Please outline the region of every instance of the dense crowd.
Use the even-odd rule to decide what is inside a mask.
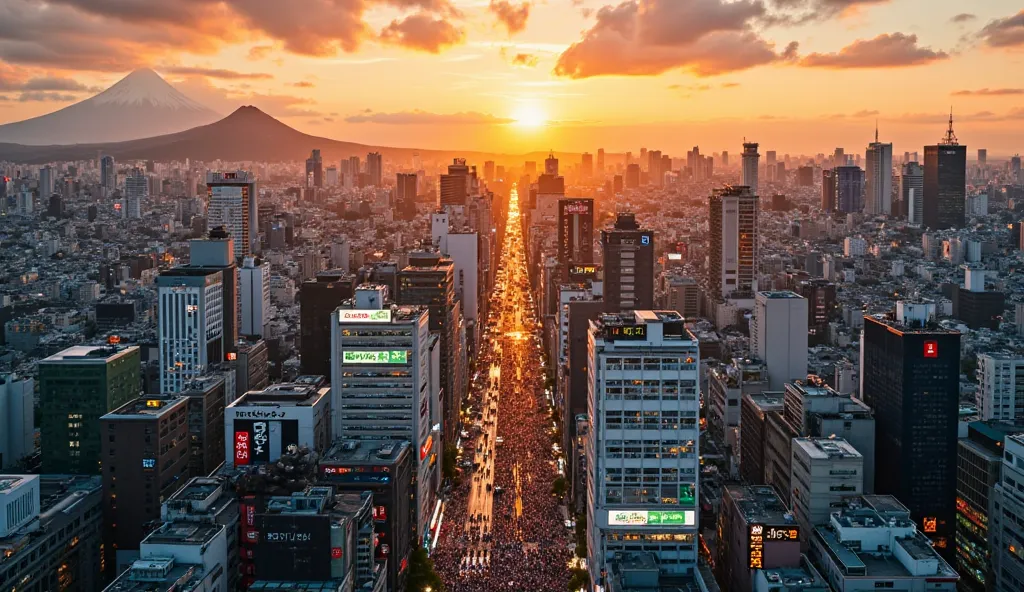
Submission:
[[[491,318],[515,324],[515,309],[524,310],[525,326],[498,326],[493,338],[502,340],[500,353],[486,346],[480,357],[480,367],[485,368],[496,362],[500,365],[497,432],[504,442],[495,454],[493,484],[504,492],[494,497],[493,516],[489,519],[466,515],[471,489],[481,482],[474,478],[464,478],[447,499],[439,544],[433,555],[434,565],[449,592],[565,592],[569,581],[570,537],[559,512],[559,499],[552,494],[552,484],[558,475],[552,455],[551,423],[543,392],[543,373],[538,371],[538,351],[532,338],[535,322],[528,300],[521,254],[517,253],[519,268],[507,275],[506,293],[497,300]],[[503,335],[510,330],[523,332],[522,338]],[[516,511],[517,499],[521,499],[521,513]]]

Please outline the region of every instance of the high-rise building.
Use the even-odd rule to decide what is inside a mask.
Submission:
[[[1024,420],[1024,356],[1007,351],[980,353],[977,358],[978,389],[976,393],[977,410],[982,420],[992,420],[1007,421]]]
[[[953,123],[951,114],[946,135],[937,145],[925,146],[924,177],[922,213],[922,225],[934,230],[952,228],[962,228],[965,222],[966,176],[966,164],[967,146],[959,144],[953,130]]]
[[[907,221],[913,224],[922,224],[923,220],[924,186],[924,168],[916,162],[908,162],[903,165],[900,180],[900,194],[902,202],[902,209],[906,213]]]
[[[625,188],[630,189],[635,189],[640,187],[640,165],[636,163],[631,163],[627,165],[625,175]]]
[[[588,152],[582,154],[581,161],[580,175],[582,180],[589,180],[593,178],[594,170],[593,155]]]
[[[34,451],[34,413],[35,379],[19,377],[13,373],[0,373],[0,471],[13,466]]]
[[[648,164],[648,184],[660,187],[663,185],[665,169],[662,168],[663,158],[661,150],[651,150],[647,152]]]
[[[792,439],[791,480],[791,506],[797,521],[804,532],[811,532],[814,527],[828,523],[832,509],[840,504],[844,498],[864,494],[864,458],[850,443],[841,438],[815,437],[801,437]]]
[[[837,198],[836,193],[837,189],[836,182],[837,178],[835,169],[824,169],[822,172],[822,186],[821,209],[827,213],[835,211],[837,207]]]
[[[757,570],[799,565],[801,543],[810,533],[802,532],[786,505],[772,487],[760,486],[727,485],[723,487],[717,529],[721,534],[717,545],[714,565],[716,579],[722,589],[731,591],[752,590],[752,580]]]
[[[983,148],[979,148],[977,152],[977,156],[978,166],[985,167],[987,163],[987,149]]]
[[[595,172],[598,178],[604,178],[606,170],[605,157],[605,151],[603,148],[599,148],[597,152],[596,160],[595,165]]]
[[[39,173],[39,178],[38,191],[41,198],[46,199],[54,192],[55,184],[54,169],[49,164],[40,168]]]
[[[559,230],[558,255],[559,265],[565,268],[573,264],[592,264],[594,256],[593,251],[594,203],[593,199],[586,198],[560,199],[558,205],[558,226]]]
[[[143,169],[137,167],[132,169],[125,180],[125,190],[124,197],[125,203],[123,211],[124,217],[128,219],[141,219],[142,215],[144,199],[149,195],[149,185],[147,175]]]
[[[750,142],[744,142],[742,156],[741,185],[748,187],[751,193],[755,196],[759,195],[758,175],[759,173],[759,162],[758,143]]]
[[[99,417],[140,395],[141,355],[138,347],[122,347],[74,346],[38,362],[38,373],[40,396],[42,468],[45,472],[53,474],[99,474],[102,466],[101,441],[104,436],[99,427]]]
[[[723,168],[728,168],[729,166],[729,155],[728,151],[723,151],[721,154],[721,164]]]
[[[236,259],[251,255],[258,250],[258,217],[257,210],[258,202],[257,183],[254,173],[240,170],[235,172],[211,172],[207,174],[207,189],[208,203],[207,230],[223,227],[228,231],[234,242],[234,255]]]
[[[791,291],[762,291],[756,293],[754,315],[750,330],[751,338],[751,348],[754,354],[768,366],[768,390],[778,391],[784,388],[785,383],[795,380],[804,380],[807,376],[808,346],[808,300]]]
[[[988,536],[991,564],[991,581],[986,581],[985,590],[996,592],[1013,592],[1021,589],[1021,584],[1024,580],[1024,568],[1019,555],[1019,544],[1024,538],[1024,527],[1018,517],[1024,516],[1024,501],[1016,484],[1024,483],[1024,468],[1021,464],[1024,457],[1024,434],[1015,434],[1004,437],[1000,473],[990,494]]]
[[[239,293],[240,297],[239,308],[241,319],[239,327],[239,334],[247,336],[257,336],[261,337],[265,335],[265,326],[269,318],[270,309],[270,280],[271,274],[270,263],[255,257],[246,257],[243,261],[243,265],[239,270]]]
[[[306,186],[319,188],[323,186],[323,162],[320,149],[313,149],[311,155],[305,162],[306,180]]]
[[[654,554],[664,575],[690,574],[697,565],[699,450],[699,343],[685,327],[683,318],[674,311],[639,310],[634,312],[603,315],[589,324],[589,430],[586,435],[587,513],[587,566],[593,583],[602,586],[607,582],[608,564],[613,557],[630,549],[632,541],[643,540],[645,550]],[[629,393],[641,383],[648,394],[639,398]],[[645,475],[644,487],[637,487],[632,476],[639,472]],[[626,440],[638,450],[623,449]],[[624,361],[639,359],[639,364]]]
[[[336,187],[339,183],[338,168],[332,165],[326,168],[325,175],[325,185],[332,187]]]
[[[339,268],[317,273],[314,279],[303,282],[299,289],[300,311],[300,372],[305,375],[331,376],[330,344],[331,340],[331,313],[346,300],[355,296],[356,277]]]
[[[465,158],[456,158],[448,168],[448,173],[440,175],[440,191],[439,195],[441,207],[450,206],[465,206],[472,189],[472,178],[475,174],[466,163]]]
[[[935,305],[900,301],[894,317],[866,316],[861,341],[861,398],[876,412],[876,450],[880,452],[876,465],[875,491],[895,495],[909,507],[915,520],[940,549],[952,550],[955,511],[957,426],[959,409],[960,332],[939,328],[934,322]]]
[[[102,436],[103,482],[104,548],[113,550],[113,556],[106,559],[107,573],[112,576],[122,572],[138,558],[140,543],[160,521],[162,502],[179,488],[190,476],[189,450],[188,399],[175,395],[148,395],[134,399],[101,417],[98,425]]]
[[[836,309],[837,303],[835,284],[823,279],[801,281],[795,291],[808,300],[808,337],[810,345],[816,345],[827,339],[828,335],[829,324]]]
[[[484,180],[487,182],[493,182],[495,179],[495,161],[489,160],[484,162]]]
[[[604,284],[604,298],[607,312],[616,312],[624,310],[647,310],[653,308],[654,288],[654,238],[653,231],[641,228],[632,213],[618,213],[614,228],[601,230],[601,241],[603,254]]]
[[[710,233],[708,282],[714,298],[723,298],[735,293],[750,295],[757,289],[757,274],[759,270],[759,243],[758,232],[759,198],[751,188],[745,186],[716,188],[709,199],[709,217]]]
[[[868,145],[865,161],[866,165],[865,178],[866,182],[865,203],[865,213],[872,215],[890,215],[892,211],[892,144],[878,142],[878,131],[876,126],[875,141]]]
[[[744,482],[761,484],[766,483],[766,463],[765,452],[767,448],[767,423],[769,415],[777,417],[784,412],[784,399],[781,392],[763,392],[759,394],[746,394],[742,396],[740,406],[740,477]]]
[[[107,195],[112,194],[116,187],[116,176],[115,161],[112,156],[107,155],[100,158],[100,185],[107,193]]]
[[[735,457],[738,452],[741,400],[744,395],[765,392],[768,388],[767,367],[759,361],[745,358],[733,358],[730,364],[713,367],[709,370],[705,400],[708,433],[718,442],[724,442]]]
[[[554,176],[559,176],[559,162],[558,160],[551,151],[548,156],[545,160],[544,167],[544,174]]]
[[[842,213],[854,213],[862,211],[864,204],[864,171],[859,167],[851,165],[835,168],[836,182],[836,190],[837,210]]]
[[[366,169],[370,184],[374,187],[379,188],[383,186],[382,180],[383,178],[383,162],[382,155],[378,152],[372,152],[367,154],[367,162]]]

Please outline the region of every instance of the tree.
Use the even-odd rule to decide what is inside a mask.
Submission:
[[[568,586],[569,592],[575,592],[588,589],[590,584],[589,575],[586,569],[578,568],[573,568],[571,571],[572,575]]]
[[[578,513],[575,518],[575,534],[576,544],[575,553],[578,558],[586,558],[587,554],[587,517],[586,513]]]
[[[434,569],[433,561],[429,557],[425,548],[417,545],[411,554],[408,569],[406,588],[409,592],[424,592],[428,589],[432,592],[444,592],[445,588],[443,582]]]
[[[454,485],[458,484],[457,464],[458,450],[454,444],[449,444],[445,446],[442,462],[442,473],[443,477]]]
[[[567,490],[568,485],[565,477],[559,476],[553,481],[552,488],[552,492],[556,495],[560,497],[564,496]]]

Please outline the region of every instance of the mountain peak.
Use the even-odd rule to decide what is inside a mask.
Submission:
[[[136,105],[147,104],[151,106],[174,109],[209,112],[208,108],[184,95],[163,79],[160,75],[150,68],[141,68],[133,71],[109,88],[86,101],[96,104]]]

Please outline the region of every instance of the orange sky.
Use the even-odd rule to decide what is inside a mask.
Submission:
[[[838,145],[855,152],[871,140],[877,117],[883,141],[892,141],[897,155],[939,140],[952,104],[961,142],[997,157],[1024,150],[1024,84],[1018,74],[1024,66],[1024,10],[1013,0],[638,0],[311,0],[295,4],[271,0],[181,0],[156,7],[150,0],[65,0],[47,6],[35,0],[1,0],[11,18],[0,32],[0,121],[14,121],[55,110],[109,85],[137,66],[151,66],[192,97],[225,114],[240,104],[254,104],[308,133],[373,144],[515,152],[541,150],[638,151],[642,145],[678,155],[698,144],[703,152],[738,151],[744,136],[782,154],[829,152]]]

